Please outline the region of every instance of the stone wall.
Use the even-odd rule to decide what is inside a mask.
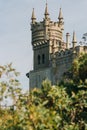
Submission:
[[[29,76],[30,82],[30,86],[29,84],[30,88],[31,90],[32,88],[37,87],[37,88],[42,86],[41,85],[41,84],[43,80],[48,79],[51,81],[52,81],[52,68],[49,67],[49,68],[42,69],[37,71],[30,71]]]

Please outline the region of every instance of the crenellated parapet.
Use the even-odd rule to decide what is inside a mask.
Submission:
[[[47,27],[45,26],[44,21],[36,23],[35,24],[31,26],[32,34],[32,44],[33,44],[39,41],[49,40],[53,40],[54,39],[60,41],[62,41],[62,37],[63,37],[61,28],[58,26],[58,22],[56,22],[50,21],[49,24],[47,31],[46,30]]]
[[[66,58],[72,55],[73,53],[73,48],[69,48],[71,49],[67,49],[56,52],[55,54],[51,54],[51,60],[55,57],[56,60],[60,60],[59,59],[61,60],[66,57]]]
[[[74,49],[73,47],[68,49],[62,50],[59,51],[54,54],[52,54],[54,53],[50,54],[50,62],[51,66],[54,66],[54,62],[55,63],[55,67],[58,67],[62,65],[63,67],[64,65],[66,69],[68,65],[68,68],[72,63],[75,58],[79,56],[79,55],[83,53],[83,54],[86,53],[87,53],[87,46],[76,46]]]

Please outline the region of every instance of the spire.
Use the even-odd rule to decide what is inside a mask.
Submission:
[[[47,19],[49,15],[48,10],[48,6],[46,2],[45,13],[46,14],[44,14],[46,19]]]
[[[32,15],[31,20],[32,18],[32,24],[34,24],[36,20],[35,13],[34,14],[34,9],[33,7]]]
[[[60,7],[59,15],[58,20],[59,18],[59,21],[63,20],[63,17],[61,8]]]
[[[75,47],[77,42],[76,37],[75,31],[73,31],[73,37],[72,41],[73,45],[73,49]]]
[[[59,26],[63,32],[64,28],[64,24],[62,12],[61,8],[60,7],[59,14],[59,18],[58,16],[59,22]]]

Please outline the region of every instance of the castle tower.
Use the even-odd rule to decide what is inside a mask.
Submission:
[[[31,27],[32,35],[31,33],[32,37],[32,41],[33,53],[34,64],[33,66],[34,70],[38,70],[42,68],[48,67],[49,65],[50,59],[49,61],[50,57],[51,52],[52,53],[56,53],[59,49],[60,45],[61,47],[63,36],[62,27],[61,27],[63,23],[62,22],[62,21],[63,18],[60,10],[59,17],[59,22],[54,22],[50,20],[49,16],[47,2],[46,4],[45,11],[44,16],[45,14],[45,18],[40,22],[36,22],[36,18],[34,13],[34,9],[33,8],[32,17]]]
[[[30,89],[34,88],[35,87],[41,87],[41,84],[43,80],[48,79],[54,84],[58,83],[59,81],[63,79],[64,73],[66,73],[71,66],[73,61],[79,54],[83,52],[87,53],[87,46],[77,46],[77,42],[75,32],[73,32],[72,47],[68,45],[71,44],[69,40],[69,33],[66,34],[66,44],[63,39],[64,22],[61,7],[59,11],[58,21],[55,22],[51,20],[49,16],[48,7],[47,2],[46,5],[45,10],[44,14],[44,18],[43,21],[39,22],[36,21],[36,19],[34,10],[34,8],[32,12],[31,23],[31,36],[32,36],[31,40],[33,51],[33,70],[32,70],[28,73],[27,74],[28,79],[29,77],[30,83]]]
[[[33,21],[31,25],[32,37],[32,42],[33,50],[34,66],[33,64],[34,70],[42,69],[40,68],[48,67],[49,65],[49,45],[48,30],[49,22],[50,22],[48,10],[47,4],[46,2],[45,15],[44,13],[45,17],[44,20],[41,22],[37,22],[33,24]]]
[[[54,54],[58,52],[59,50],[60,52],[60,47],[62,50],[63,38],[63,26],[64,24],[62,14],[61,8],[59,12],[59,18],[58,16],[59,21],[55,22],[51,20],[49,16],[48,7],[47,2],[46,4],[44,15],[44,17],[43,21],[39,22],[36,21],[35,13],[34,12],[34,8],[33,10],[31,20],[32,20],[31,23],[31,34],[32,38],[31,41],[33,49],[33,71],[30,71],[29,75],[30,83],[30,87],[41,86],[41,82],[46,78],[50,79],[51,80],[52,80],[52,76],[51,71],[52,67],[50,63],[51,63],[51,59],[50,58],[51,54]]]

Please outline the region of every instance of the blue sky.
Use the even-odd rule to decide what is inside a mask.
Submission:
[[[35,8],[35,12],[37,19],[37,21],[39,21],[43,20],[44,16],[44,12],[45,8],[46,0],[0,0],[0,65],[8,64],[8,63],[12,62],[14,67],[18,70],[17,71],[21,72],[20,78],[19,79],[24,89],[28,89],[29,81],[26,77],[26,73],[30,70],[32,69],[33,63],[33,58],[31,42],[31,37],[30,24],[31,20],[32,8]],[[62,9],[65,24],[64,38],[65,40],[65,36],[66,32],[69,32],[71,36],[71,41],[72,39],[72,34],[74,29],[76,32],[77,39],[78,43],[80,41],[83,34],[83,33],[87,32],[87,0],[48,0],[48,8],[51,20],[57,21],[60,6]]]

